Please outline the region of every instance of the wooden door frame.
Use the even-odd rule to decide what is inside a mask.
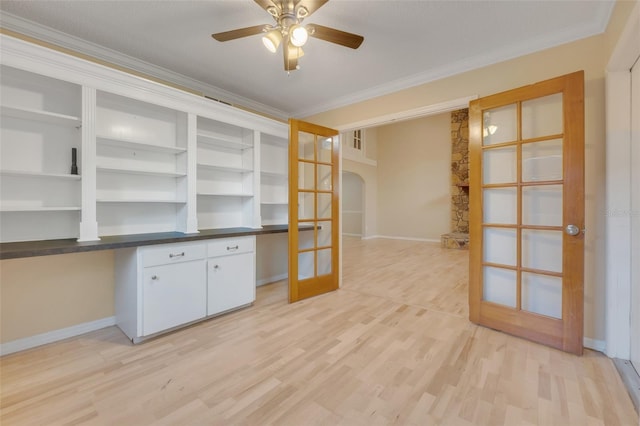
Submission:
[[[568,236],[563,232],[562,301],[562,320],[557,320],[520,310],[520,287],[517,288],[516,309],[488,302],[482,301],[483,285],[482,273],[483,267],[483,250],[482,151],[482,115],[484,110],[495,108],[556,93],[568,91],[576,94],[575,98],[563,97],[563,152],[571,151],[572,155],[563,155],[563,199],[568,200],[571,193],[574,200],[571,204],[563,203],[562,229],[569,224],[576,224],[581,230],[585,227],[584,168],[584,71],[574,73],[478,99],[470,103],[469,115],[470,193],[470,240],[469,319],[473,322],[533,340],[571,353],[582,354],[583,349],[584,283],[584,235]],[[521,196],[518,190],[518,219],[515,229],[521,230]],[[518,176],[520,176],[521,149],[518,149]],[[518,259],[520,255],[521,236],[518,231]],[[522,267],[519,262],[514,268],[519,275]],[[516,140],[523,140],[519,133]],[[573,117],[581,118],[574,121]]]

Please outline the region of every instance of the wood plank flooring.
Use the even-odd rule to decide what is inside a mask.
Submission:
[[[256,306],[134,346],[115,327],[1,358],[0,424],[12,425],[94,424],[99,425],[558,425],[638,425],[638,417],[610,359],[591,350],[577,357],[470,324],[467,318],[467,251],[444,250],[431,243],[384,240],[361,241],[353,238],[344,240],[344,286],[338,291],[288,306],[285,282],[260,287]]]

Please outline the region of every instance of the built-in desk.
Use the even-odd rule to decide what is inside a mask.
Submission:
[[[142,246],[202,240],[240,236],[282,233],[288,232],[288,225],[268,225],[260,229],[246,228],[231,228],[203,230],[196,234],[186,234],[178,232],[173,232],[101,237],[99,241],[79,242],[74,239],[65,239],[6,243],[0,244],[0,259],[9,259],[64,254],[135,247]]]

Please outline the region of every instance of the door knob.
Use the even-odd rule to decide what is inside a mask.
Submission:
[[[569,224],[565,229],[566,234],[572,236],[578,235],[580,233],[580,229],[578,226],[571,224]]]

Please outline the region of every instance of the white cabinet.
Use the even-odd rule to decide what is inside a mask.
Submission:
[[[288,139],[262,134],[261,137],[261,154],[260,158],[261,164],[261,221],[262,225],[288,224]]]
[[[256,284],[255,279],[255,236],[217,240],[208,244],[207,286],[208,290],[207,300],[207,315],[215,315],[253,303],[255,299]]]
[[[117,324],[130,339],[136,341],[159,332],[204,318],[207,314],[206,253],[206,246],[203,242],[141,247],[133,249],[121,249],[116,251],[116,288],[115,295]]]
[[[116,250],[116,284],[115,299],[117,324],[132,341],[137,342],[149,336],[214,315],[249,305],[255,301],[255,235],[235,238],[226,238],[190,243],[167,244]]]
[[[81,86],[23,71],[3,65],[0,69],[0,233],[3,242],[78,237],[81,205],[81,173],[72,174],[72,149],[76,149],[76,157],[80,159],[81,139]]]

